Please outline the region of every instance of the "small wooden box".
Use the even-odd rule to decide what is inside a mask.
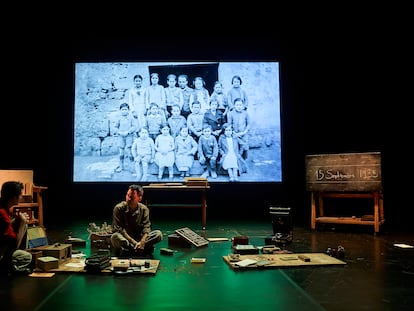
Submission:
[[[113,269],[113,271],[121,271],[125,272],[129,269],[130,265],[130,262],[127,260],[121,260],[117,262],[116,262],[112,265]]]
[[[35,249],[38,250],[42,251],[42,255],[46,257],[53,257],[58,259],[59,263],[60,264],[66,261],[71,259],[72,255],[72,245],[70,244],[64,244],[56,243],[56,244],[39,247]]]
[[[31,249],[26,249],[26,251],[30,252],[32,255],[32,264],[34,267],[37,266],[37,260],[41,257],[43,256],[42,251],[39,251]]]
[[[168,245],[169,247],[173,247],[190,248],[192,247],[192,244],[179,235],[175,233],[173,234],[168,235]]]
[[[94,249],[110,249],[111,247],[111,234],[109,234],[99,235],[94,233],[90,235],[90,247]]]
[[[238,245],[248,245],[249,243],[249,238],[246,236],[235,236],[231,238],[232,244],[233,248],[234,247]]]
[[[59,259],[51,256],[46,256],[44,257],[39,257],[36,262],[36,266],[41,269],[45,271],[53,269],[58,269],[59,267]]]
[[[37,226],[33,227],[28,227],[27,232],[27,248],[32,249],[34,249],[38,247],[46,246],[48,245],[48,241],[45,228],[41,226]]]

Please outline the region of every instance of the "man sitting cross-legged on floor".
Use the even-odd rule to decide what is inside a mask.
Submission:
[[[151,230],[151,225],[149,209],[145,204],[141,203],[144,192],[142,186],[133,184],[129,186],[126,195],[126,200],[116,204],[113,210],[113,221],[112,225],[114,232],[111,236],[111,243],[116,256],[138,256],[136,257],[152,255],[154,249],[154,245],[162,240],[163,236],[161,230]]]

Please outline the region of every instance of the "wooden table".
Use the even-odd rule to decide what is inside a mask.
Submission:
[[[176,185],[172,185],[161,184],[155,185],[143,186],[144,191],[146,200],[146,204],[149,208],[152,207],[162,207],[169,208],[173,207],[188,208],[201,208],[202,214],[202,229],[205,230],[206,228],[207,199],[206,193],[210,186],[198,186]],[[168,191],[183,192],[187,191],[196,192],[200,192],[200,203],[193,203],[189,204],[187,203],[171,204],[173,203],[163,204],[157,203],[152,200],[152,193],[160,191]]]
[[[381,191],[365,192],[366,193],[358,192],[319,192],[315,191],[311,193],[311,229],[314,230],[317,223],[347,224],[354,225],[369,225],[374,226],[374,233],[376,234],[380,232],[380,228],[385,222],[384,216],[383,195]],[[340,199],[345,198],[350,198],[373,199],[373,219],[364,219],[360,217],[333,217],[325,215],[324,206],[324,198],[336,198]]]

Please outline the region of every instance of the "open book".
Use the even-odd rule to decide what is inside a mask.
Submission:
[[[249,259],[246,259],[239,261],[233,264],[240,267],[244,267],[257,263],[257,260]]]

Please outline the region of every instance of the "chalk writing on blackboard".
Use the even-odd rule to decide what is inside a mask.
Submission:
[[[334,154],[310,155],[306,156],[307,184],[307,190],[312,191],[376,191],[381,190],[381,162],[379,153],[350,153],[348,154]]]

